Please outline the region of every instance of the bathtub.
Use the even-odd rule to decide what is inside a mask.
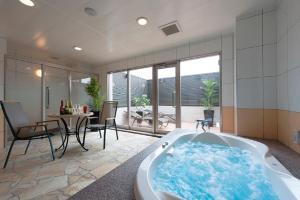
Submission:
[[[134,188],[135,196],[137,200],[178,200],[180,198],[171,192],[159,191],[155,191],[152,185],[151,180],[152,172],[161,158],[167,155],[178,142],[193,141],[199,141],[202,143],[209,144],[226,145],[232,147],[236,147],[250,151],[261,163],[264,167],[265,175],[272,186],[273,190],[278,198],[281,200],[287,200],[300,199],[300,180],[292,176],[285,167],[270,154],[266,145],[252,140],[226,134],[218,133],[200,133],[192,131],[177,129],[164,138],[162,138],[163,142],[162,145],[149,155],[141,164],[137,172],[136,181]]]

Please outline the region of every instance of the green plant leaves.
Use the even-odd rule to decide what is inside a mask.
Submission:
[[[202,107],[203,105],[207,110],[211,110],[211,109],[217,101],[218,99],[217,86],[218,88],[217,82],[213,80],[209,79],[203,81],[203,87],[201,88],[203,93],[203,98],[201,99],[202,103]]]
[[[102,104],[104,100],[104,95],[103,95],[101,87],[98,82],[93,76],[90,83],[86,85],[85,90],[87,93],[92,99],[92,106],[94,111],[99,111],[100,107]]]
[[[132,102],[134,107],[135,105],[137,109],[140,110],[141,110],[147,106],[150,105],[150,99],[146,96],[148,95],[140,95],[142,96],[138,96],[132,99],[134,100]]]

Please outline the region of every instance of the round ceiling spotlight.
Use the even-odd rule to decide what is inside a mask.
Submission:
[[[77,51],[82,51],[83,49],[82,48],[78,46],[74,46],[73,49]]]
[[[27,6],[31,7],[35,6],[34,2],[31,0],[19,0],[19,2]]]
[[[98,14],[96,10],[90,7],[86,7],[84,10],[87,15],[92,16],[97,16],[97,14]]]
[[[145,17],[138,17],[140,18],[136,18],[138,19],[136,20],[139,25],[144,26],[148,23],[148,19]]]

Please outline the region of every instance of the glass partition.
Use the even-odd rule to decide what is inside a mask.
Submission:
[[[27,62],[10,59],[6,59],[5,74],[5,100],[12,101],[16,101],[21,103],[23,108],[27,115],[31,123],[42,120],[42,72],[41,65],[31,63]],[[7,133],[8,139],[12,139],[12,136],[9,129],[5,129],[9,132]]]
[[[85,90],[86,85],[91,82],[92,75],[88,74],[75,72],[71,72],[71,100],[73,104],[86,104],[90,105],[91,104],[91,100],[89,96],[87,94]]]
[[[8,100],[21,102],[22,106],[24,110],[27,114],[31,122],[40,121],[42,118],[42,103],[41,99],[42,93],[42,72],[41,65],[29,63],[29,62],[20,61],[11,59],[6,59],[5,76],[5,99]]]
[[[60,106],[61,100],[63,100],[65,105],[65,101],[69,99],[69,77],[68,79],[69,72],[63,69],[56,68],[45,66],[44,65],[45,93],[45,119],[48,119],[48,115],[51,114],[55,114],[59,113]]]

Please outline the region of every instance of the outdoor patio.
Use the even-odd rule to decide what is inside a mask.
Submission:
[[[118,109],[117,116],[116,120],[118,125],[125,125],[125,126],[129,124],[132,128],[143,128],[151,130],[152,126],[149,122],[149,118],[153,120],[152,118],[147,116],[143,117],[135,113],[137,111],[133,106],[131,109],[132,114],[129,123],[128,118],[127,107],[119,107]],[[196,129],[197,124],[196,120],[201,120],[205,119],[203,110],[206,108],[199,106],[181,106],[181,128],[190,129]],[[160,117],[161,124],[158,128],[159,131],[171,131],[176,128],[175,119],[175,115],[175,111],[174,107],[170,106],[160,106],[159,109],[161,112],[159,113]],[[214,124],[209,131],[220,132],[220,107],[214,107],[213,110],[215,111],[214,118]],[[143,109],[148,112],[152,112],[152,106],[148,106]],[[141,120],[137,120],[137,118]],[[199,125],[199,129],[201,128]]]

